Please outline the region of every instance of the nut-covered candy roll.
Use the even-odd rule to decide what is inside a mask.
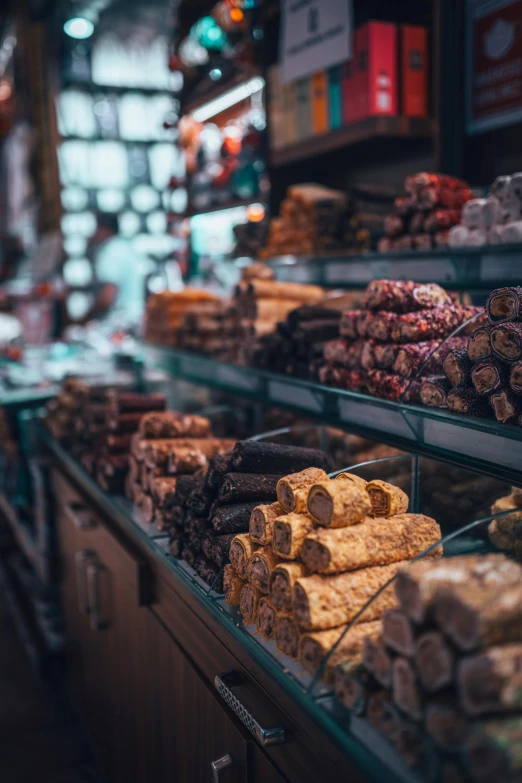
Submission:
[[[246,571],[248,562],[259,546],[250,540],[250,537],[246,532],[235,536],[230,545],[230,560],[232,565],[237,573],[242,579],[246,579],[247,574]]]
[[[502,423],[515,423],[522,411],[522,399],[509,389],[496,392],[490,396],[489,400],[497,420]]]
[[[489,325],[485,325],[479,327],[473,331],[469,338],[467,349],[468,357],[473,361],[477,361],[480,359],[487,358],[492,354],[491,339],[491,335],[492,327]]]
[[[238,533],[248,530],[250,517],[254,509],[259,505],[255,502],[247,503],[235,504],[218,507],[210,510],[210,521],[217,533]]]
[[[343,312],[340,323],[340,335],[351,340],[356,340],[359,335],[357,327],[357,322],[363,311],[357,310],[352,310]]]
[[[338,529],[317,529],[308,535],[301,548],[302,560],[312,573],[333,574],[379,565],[383,565],[411,559],[441,539],[440,527],[434,520],[421,514],[400,514],[385,521],[370,518],[356,526]],[[441,548],[437,555],[442,554]]]
[[[173,411],[165,411],[163,412],[149,412],[142,416],[139,425],[139,432],[143,438],[159,438],[163,439],[174,438],[200,438],[208,436],[211,431],[211,424],[209,419],[201,416],[184,414]]]
[[[297,622],[303,629],[316,630],[331,628],[350,622],[375,594],[381,588],[394,578],[401,563],[362,569],[357,571],[330,576],[317,575],[297,579],[294,588],[294,612]],[[361,619],[366,622],[380,617],[384,611],[397,605],[391,584],[370,605]]]
[[[310,467],[319,467],[328,472],[333,469],[331,458],[321,450],[289,445],[282,445],[268,442],[254,441],[238,441],[233,451],[231,462],[234,472],[251,473],[270,473],[282,475],[300,471]]]
[[[256,622],[259,604],[259,602],[263,594],[252,585],[247,583],[241,588],[239,610],[242,616],[245,625],[250,625]]]
[[[234,568],[231,564],[225,566],[223,578],[223,588],[227,604],[237,606],[240,604],[240,597],[241,591],[245,583],[237,574]]]
[[[482,311],[481,308],[453,304],[427,311],[414,312],[398,316],[391,332],[391,339],[396,342],[403,343],[410,343],[445,338],[458,327],[465,323],[471,317]]]
[[[457,387],[469,385],[470,379],[470,374],[472,363],[467,351],[464,349],[451,350],[444,360],[443,365],[443,371],[453,387]]]
[[[309,468],[297,473],[292,474],[280,479],[277,483],[277,496],[279,503],[283,508],[285,512],[293,512],[297,513],[306,512],[307,504],[308,488],[313,484],[319,481],[328,480],[328,476],[324,470],[317,468]]]
[[[278,558],[270,546],[259,548],[253,553],[246,566],[246,575],[248,582],[258,589],[262,594],[268,594],[269,590],[269,579],[272,572],[278,562]]]
[[[356,715],[361,716],[366,712],[367,703],[369,695],[379,687],[362,663],[354,663],[349,660],[341,663],[336,667],[334,675],[334,692],[336,697],[339,702]]]
[[[400,347],[394,343],[376,343],[374,347],[374,354],[376,366],[381,369],[391,369],[393,366],[398,354]]]
[[[383,342],[389,342],[392,338],[392,333],[399,317],[396,313],[381,311],[371,314],[369,317],[366,326],[366,331],[369,338]]]
[[[468,338],[454,337],[441,346],[439,340],[434,340],[418,343],[412,343],[401,346],[397,353],[397,357],[393,366],[393,372],[404,377],[412,377],[421,371],[423,375],[437,374],[441,371],[444,359],[452,350],[464,348]]]
[[[297,579],[307,575],[307,571],[303,563],[291,562],[279,563],[272,571],[269,582],[269,593],[272,604],[279,610],[290,612],[293,607],[293,587]]]
[[[370,515],[377,517],[391,517],[397,514],[402,514],[406,512],[408,508],[409,500],[405,492],[398,487],[381,480],[376,480],[369,482],[366,486],[366,490],[370,498],[371,508]]]
[[[491,292],[487,300],[485,307],[488,317],[489,322],[493,325],[522,319],[522,287],[506,287],[497,289]]]
[[[501,532],[522,541],[522,510],[519,506],[519,502],[514,492],[511,495],[497,499],[491,506],[491,514],[496,514],[502,512],[511,511],[511,513],[505,514],[501,517],[498,517],[495,521],[498,528]],[[512,488],[514,490],[519,488]]]
[[[275,519],[284,514],[284,510],[278,501],[269,505],[260,505],[253,509],[250,519],[249,526],[249,531],[251,539],[258,544],[265,546],[271,543],[273,536],[273,524]]]
[[[509,381],[509,385],[512,390],[517,394],[522,394],[522,362],[518,362],[511,366]]]
[[[508,362],[515,362],[522,359],[522,323],[505,323],[493,328],[490,335],[492,352],[501,359]]]
[[[460,413],[466,415],[480,417],[485,417],[489,416],[491,410],[486,399],[479,396],[473,387],[460,387],[450,391],[447,396],[447,407],[454,412]]]
[[[280,478],[280,474],[272,475],[263,474],[233,473],[228,473],[223,479],[219,488],[218,497],[222,504],[229,504],[247,502],[256,500],[259,502],[266,501],[270,502],[275,500],[277,483]]]
[[[339,642],[337,647],[328,660],[327,665],[322,674],[322,679],[332,683],[334,675],[334,668],[342,661],[347,660],[360,661],[362,657],[363,644],[366,637],[374,637],[379,634],[381,626],[380,621],[371,621],[357,624],[346,633],[340,642],[341,635],[345,630],[347,626],[315,632],[308,632],[301,635],[299,642],[299,659],[304,669],[312,675],[316,674],[324,658],[334,645]]]
[[[272,604],[267,596],[263,596],[260,600],[258,609],[256,626],[258,630],[264,639],[269,640],[274,638],[276,617],[277,617],[277,610]]]
[[[274,530],[272,544],[274,550],[282,559],[294,560],[298,558],[300,553],[301,547],[307,535],[314,528],[314,523],[308,514],[298,514],[292,513],[277,518],[274,522]]]
[[[504,364],[497,357],[492,357],[476,363],[471,372],[471,380],[478,394],[483,395],[487,395],[500,390],[506,385],[508,372]]]
[[[410,281],[375,280],[371,282],[367,287],[363,301],[363,307],[372,310],[385,310],[397,312],[405,312],[428,309],[450,303],[450,296],[438,284],[420,284]]]
[[[420,399],[423,404],[433,407],[447,407],[447,395],[451,388],[451,385],[447,377],[438,375],[439,376],[429,376],[422,381],[420,391]]]
[[[216,563],[219,567],[223,566],[227,561],[228,563],[230,546],[235,534],[228,534],[218,535],[214,534],[212,541],[209,559]]]
[[[275,627],[275,632],[274,636],[277,649],[284,654],[295,660],[298,658],[298,653],[300,633],[298,626],[293,618],[281,612],[276,618]]]
[[[308,512],[318,524],[333,528],[344,527],[361,522],[371,511],[371,505],[369,496],[366,491],[358,486],[352,480],[339,478],[334,481],[323,481],[313,485],[309,490],[308,499]]]
[[[388,400],[398,402],[402,400],[404,395],[404,402],[412,402],[416,401],[420,389],[420,385],[418,381],[404,378],[398,375],[381,370],[371,370],[366,372],[366,385],[370,394]]]

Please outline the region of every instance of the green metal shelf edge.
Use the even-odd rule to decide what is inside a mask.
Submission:
[[[58,394],[60,388],[55,385],[52,385],[41,388],[24,388],[10,389],[0,386],[0,407],[12,409],[24,409],[36,407],[43,405]]]
[[[142,343],[141,350],[145,364],[169,372],[174,379],[183,380],[227,392],[238,397],[245,397],[273,407],[280,407],[353,433],[363,435],[403,450],[464,467],[515,484],[522,484],[522,428],[499,424],[486,419],[468,418],[437,409],[396,403],[364,395],[323,386],[316,383],[245,367],[223,363],[199,355]]]
[[[51,454],[76,485],[82,488],[103,514],[116,522],[119,527],[126,531],[154,553],[170,571],[212,616],[219,625],[230,633],[239,644],[245,648],[249,655],[277,681],[278,685],[286,690],[299,707],[317,723],[361,770],[377,783],[384,780],[394,783],[402,783],[400,779],[362,744],[357,740],[349,736],[343,726],[336,722],[330,714],[318,706],[311,695],[304,693],[283,670],[273,664],[270,657],[242,628],[237,626],[231,619],[224,621],[225,616],[218,606],[196,587],[186,572],[178,565],[178,561],[171,557],[128,516],[124,514],[112,497],[104,492],[99,486],[41,425],[38,428],[38,436]]]

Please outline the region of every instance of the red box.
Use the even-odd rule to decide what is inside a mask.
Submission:
[[[341,73],[342,83],[343,123],[348,124],[354,121],[356,116],[356,98],[354,90],[355,82],[354,78],[355,52],[352,59],[343,64]]]
[[[403,25],[400,29],[401,88],[401,114],[410,117],[428,117],[428,40],[426,27]]]
[[[397,46],[397,25],[381,22],[370,22],[355,31],[357,63],[356,74],[356,94],[360,95],[358,118],[374,115],[396,115],[398,111]]]

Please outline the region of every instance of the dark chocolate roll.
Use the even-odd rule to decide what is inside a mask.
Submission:
[[[294,446],[279,445],[274,443],[257,441],[241,441],[235,445],[232,455],[232,467],[234,471],[245,473],[264,473],[286,475],[303,470],[309,467],[318,467],[323,469],[328,473],[333,470],[333,464],[331,459],[327,454],[320,450]]]
[[[472,363],[465,348],[450,351],[443,363],[443,370],[450,383],[455,387],[457,387],[469,385],[470,379],[470,374]]]
[[[204,485],[203,487],[193,490],[188,497],[186,504],[187,509],[194,511],[198,516],[205,517],[207,516],[215,498],[215,492],[208,493]]]
[[[191,512],[188,512],[185,520],[185,532],[191,547],[198,552],[201,548],[202,541],[208,529],[207,521],[203,518],[193,516]]]
[[[169,552],[173,557],[180,558],[184,544],[184,538],[182,533],[178,531],[171,531],[169,537]]]
[[[497,420],[502,423],[515,423],[522,412],[522,399],[518,396],[510,389],[506,389],[493,393],[489,399]]]
[[[422,402],[426,405],[433,407],[447,407],[447,395],[451,387],[450,381],[444,376],[429,376],[422,381],[420,391],[420,397]]]
[[[511,366],[509,385],[516,394],[522,394],[522,362],[518,362]]]
[[[118,435],[130,434],[137,432],[143,413],[141,412],[134,412],[130,413],[121,414],[118,416],[109,416],[107,419],[107,428],[112,432]]]
[[[483,395],[488,395],[496,391],[500,391],[506,384],[508,376],[508,371],[504,363],[496,357],[493,357],[479,362],[475,364],[471,372],[471,380],[478,394]]]
[[[247,503],[235,504],[221,507],[216,509],[210,520],[215,531],[220,534],[227,533],[236,533],[245,532],[248,530],[251,512],[255,508],[260,504],[256,501]]]
[[[177,477],[176,489],[174,498],[177,505],[185,506],[191,493],[194,491],[203,487],[205,480],[205,476],[195,475],[181,475]]]
[[[447,407],[454,412],[470,416],[483,417],[487,417],[490,413],[488,402],[485,398],[481,398],[477,393],[474,387],[458,387],[450,391],[447,396]]]
[[[299,342],[303,342],[308,344],[319,341],[326,341],[339,337],[339,326],[338,322],[330,319],[326,320],[317,320],[301,323],[294,333],[294,339]]]
[[[220,567],[226,564],[229,560],[229,551],[231,542],[235,536],[234,532],[229,534],[215,535],[212,543],[210,559]]]
[[[240,473],[230,473],[224,477],[218,495],[218,499],[224,504],[229,504],[238,503],[256,500],[261,501],[269,501],[273,502],[277,499],[276,494],[276,489],[277,483],[281,476],[281,474],[271,475]]]
[[[207,490],[213,490],[217,491],[219,485],[222,479],[230,470],[231,454],[225,454],[212,457],[209,461],[208,469],[206,475],[205,486]]]
[[[107,392],[111,408],[111,414],[117,416],[122,413],[158,411],[162,411],[166,409],[166,400],[164,394],[148,394],[148,395],[129,392],[121,393],[115,392]]]
[[[181,557],[189,566],[194,567],[195,562],[198,554],[187,542],[184,542],[181,551]]]
[[[299,324],[305,321],[330,320],[339,323],[342,314],[341,311],[318,305],[303,305],[290,312],[287,317],[287,324],[293,332]]]
[[[522,323],[505,323],[493,328],[491,332],[491,346],[494,354],[504,361],[513,362],[519,361],[522,357]]]
[[[489,321],[492,325],[515,321],[520,319],[522,315],[522,287],[506,287],[497,289],[491,292],[487,300],[485,307]]]
[[[487,358],[492,354],[491,341],[491,335],[492,327],[489,325],[485,325],[479,327],[473,331],[469,338],[467,349],[468,355],[471,361],[477,361],[481,359]]]

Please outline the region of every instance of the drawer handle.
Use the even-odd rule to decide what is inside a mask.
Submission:
[[[219,783],[220,779],[220,772],[225,769],[229,768],[233,766],[233,760],[231,754],[227,754],[222,757],[216,760],[211,762],[212,779],[212,783]]]
[[[98,578],[104,568],[97,562],[92,562],[87,567],[86,571],[87,575],[87,584],[88,600],[90,620],[90,626],[92,631],[100,631],[108,628],[108,622],[101,620],[101,605],[98,587]]]
[[[285,732],[284,728],[278,727],[263,727],[237,697],[233,693],[231,688],[240,684],[241,680],[239,673],[233,670],[223,674],[215,676],[215,686],[219,694],[229,706],[243,724],[260,743],[263,746],[268,746],[282,744],[285,740]]]
[[[96,524],[87,509],[83,504],[76,502],[72,502],[65,505],[65,510],[68,517],[76,529],[83,531],[89,530],[95,528]]]
[[[86,562],[92,557],[92,553],[86,550],[75,553],[76,582],[77,588],[78,610],[81,614],[89,614],[89,607],[87,595],[86,576]]]

